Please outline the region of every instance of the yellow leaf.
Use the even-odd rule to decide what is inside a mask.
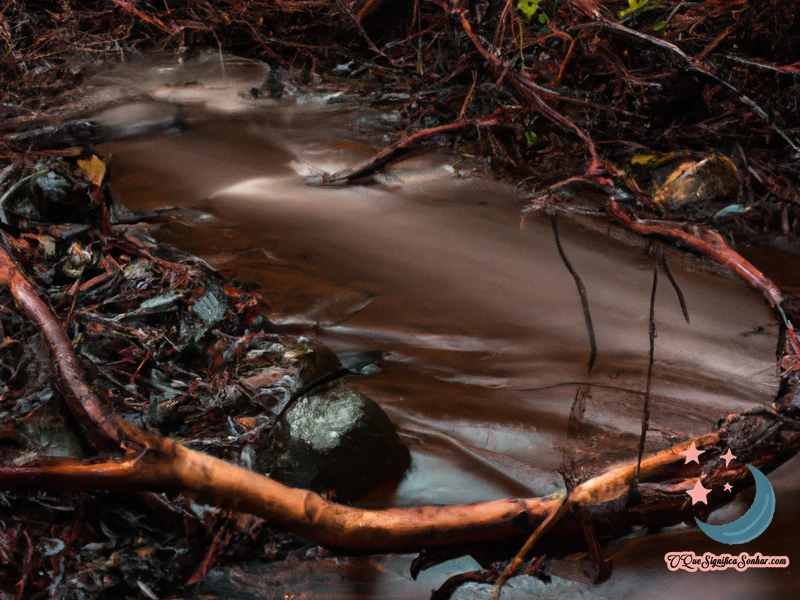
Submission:
[[[635,155],[630,159],[630,163],[634,165],[642,165],[646,166],[654,162],[658,157],[654,155]]]
[[[84,177],[90,182],[97,186],[101,185],[106,175],[107,165],[105,161],[96,155],[94,155],[89,159],[80,159],[77,161],[77,165]]]

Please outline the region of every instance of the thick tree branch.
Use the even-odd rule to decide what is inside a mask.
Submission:
[[[53,359],[60,378],[60,387],[70,410],[89,441],[96,448],[118,447],[124,436],[119,426],[117,417],[108,413],[95,393],[87,385],[71,343],[60,323],[53,313],[51,308],[42,300],[18,268],[8,251],[9,246],[6,234],[0,230],[0,284],[9,288],[21,312],[31,320],[42,332],[51,348]]]

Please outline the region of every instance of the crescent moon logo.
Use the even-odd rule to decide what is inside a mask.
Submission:
[[[755,479],[756,491],[753,503],[744,515],[729,523],[721,525],[710,525],[695,518],[696,523],[707,536],[716,541],[724,544],[735,545],[747,543],[762,534],[769,526],[774,515],[776,503],[775,493],[767,477],[757,468],[747,463],[748,468]]]

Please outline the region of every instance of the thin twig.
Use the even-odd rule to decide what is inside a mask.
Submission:
[[[352,13],[346,4],[343,0],[337,0],[337,3],[342,11],[354,25],[364,39],[371,50],[382,57],[386,57],[386,54],[377,47],[372,40],[362,25],[359,19],[354,15]]]
[[[505,20],[511,7],[513,0],[506,0],[503,10],[498,20],[498,23],[492,43],[492,45],[495,49],[502,42],[501,37],[505,37]]]
[[[687,324],[690,324],[690,318],[685,298],[683,293],[679,285],[672,274],[666,254],[662,252],[662,259],[661,263],[665,273],[676,294],[685,320]]]
[[[653,279],[650,300],[649,325],[649,354],[646,378],[646,384],[642,416],[640,438],[637,447],[637,456],[636,469],[631,484],[631,490],[628,503],[637,503],[639,499],[638,485],[641,466],[650,419],[650,404],[656,332],[655,317],[655,308],[658,278],[659,257],[655,256],[653,263]],[[660,253],[658,246],[656,252]]]
[[[140,19],[162,30],[171,36],[178,32],[169,27],[162,21],[156,17],[151,17],[135,6],[124,0],[111,0],[117,5],[126,11],[132,13]]]
[[[465,119],[465,116],[471,102],[477,81],[477,71],[473,70],[473,81],[471,86],[466,96],[459,114],[458,119],[460,121]]]
[[[776,65],[755,60],[742,58],[734,55],[727,54],[723,56],[729,60],[743,65],[750,66],[769,71],[794,76],[800,76],[800,63],[796,63],[792,65]]]
[[[574,503],[567,497],[562,504],[547,517],[531,535],[517,554],[502,573],[498,579],[493,590],[492,600],[498,600],[500,592],[509,579],[515,574],[517,570],[523,563],[528,553],[542,536],[565,515],[568,510],[571,509]]]
[[[582,280],[571,264],[565,253],[561,244],[557,223],[557,218],[555,214],[551,216],[551,222],[556,245],[560,258],[567,269],[574,279],[580,298],[589,340],[590,350],[590,354],[587,366],[588,373],[591,373],[596,360],[597,353],[596,340],[588,299],[588,295]]]

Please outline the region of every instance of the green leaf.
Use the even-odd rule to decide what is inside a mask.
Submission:
[[[623,10],[618,13],[618,18],[622,19],[627,16],[638,10],[647,4],[649,0],[628,0],[629,8]]]
[[[652,27],[652,31],[659,31],[663,30],[666,26],[667,25],[667,21],[663,21],[659,23],[658,23]]]
[[[530,21],[538,9],[541,0],[520,0],[517,6],[517,8],[526,20]]]
[[[548,23],[548,18],[546,14],[542,12],[539,13],[538,19],[539,23],[544,24]]]

